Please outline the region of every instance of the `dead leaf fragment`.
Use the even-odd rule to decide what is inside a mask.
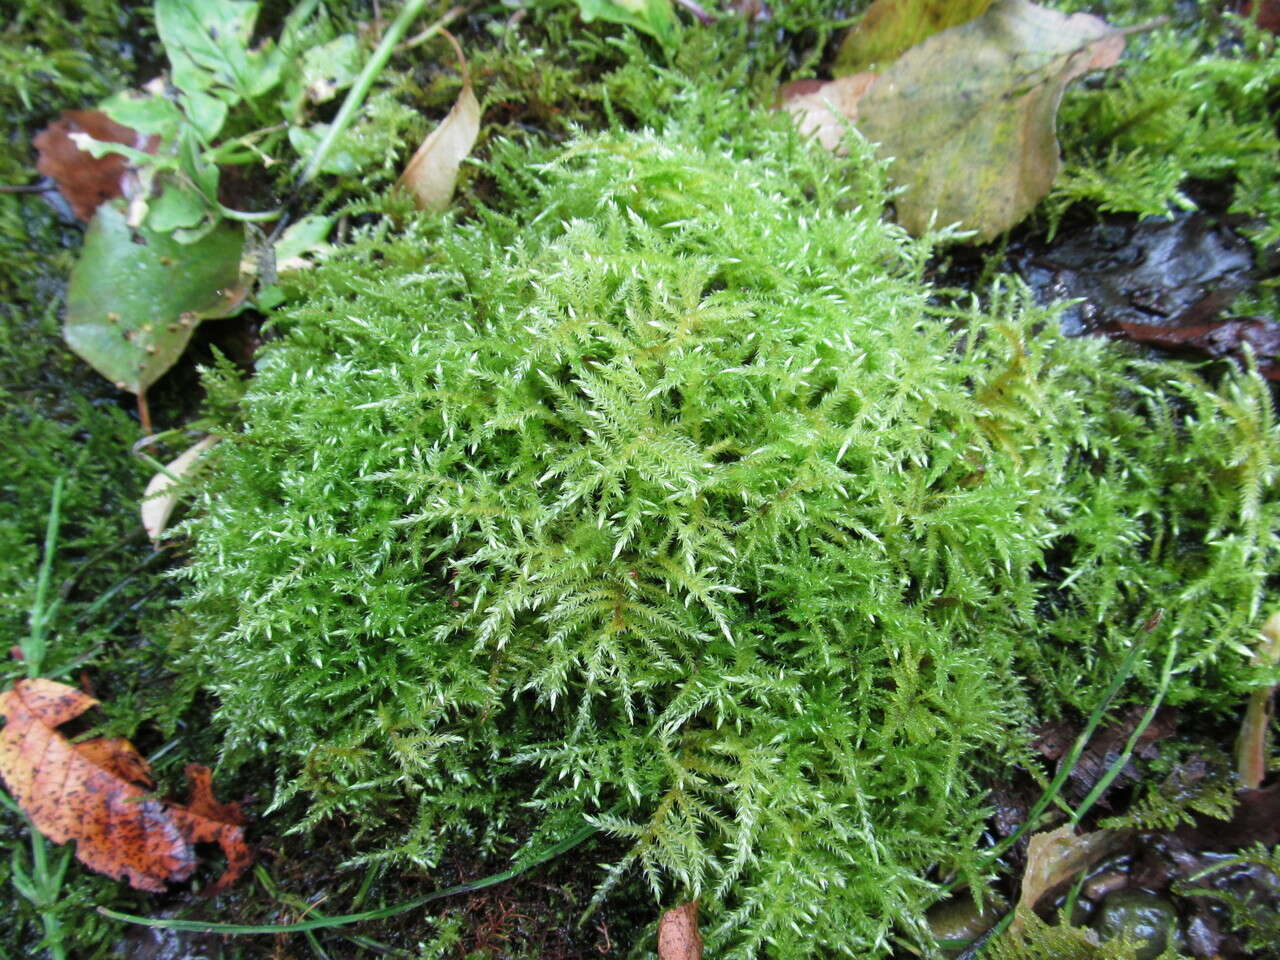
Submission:
[[[1216,358],[1231,357],[1243,363],[1246,345],[1251,352],[1262,375],[1272,380],[1280,379],[1280,323],[1273,319],[1257,317],[1233,317],[1208,322],[1179,325],[1136,323],[1120,321],[1115,326],[1121,334],[1135,342],[1173,351],[1190,351]]]
[[[149,482],[145,491],[140,510],[143,526],[152,541],[157,542],[166,527],[179,498],[177,484],[221,438],[214,436],[207,436],[195,444],[165,467],[166,472],[156,474]]]
[[[228,867],[209,892],[225,889],[246,870],[251,859],[238,806],[218,804],[211,795],[209,770],[194,764],[186,769],[193,783],[192,802],[187,808],[152,798],[148,764],[127,740],[102,738],[72,744],[55,728],[83,713],[99,702],[75,688],[45,679],[19,680],[0,696],[0,713],[8,721],[0,734],[0,777],[38,831],[56,843],[77,840],[76,857],[90,869],[127,882],[136,889],[164,892],[166,881],[179,882],[190,878],[197,864],[194,843],[219,842],[228,860]]]
[[[1266,776],[1270,754],[1270,730],[1274,715],[1274,699],[1276,687],[1272,686],[1254,690],[1251,694],[1236,745],[1237,769],[1241,782],[1246,789],[1258,790]],[[1280,612],[1270,616],[1260,629],[1262,642],[1256,646],[1253,661],[1255,666],[1273,666],[1280,661]]]
[[[694,900],[665,912],[660,921],[658,932],[658,952],[659,960],[701,960],[703,953],[703,940],[698,927],[698,916],[699,902]]]
[[[453,43],[462,66],[463,86],[458,99],[448,115],[424,141],[410,160],[398,182],[412,193],[419,208],[440,213],[447,208],[452,198],[462,161],[468,156],[479,134],[481,113],[480,105],[473,91],[465,58],[456,41],[444,31]]]
[[[1128,832],[1103,830],[1077,835],[1073,825],[1067,824],[1054,830],[1036,834],[1031,837],[1028,846],[1020,896],[1013,923],[1016,929],[1020,926],[1020,918],[1034,909],[1039,900],[1051,890],[1067,882],[1082,870],[1087,869],[1118,848],[1128,837]]]
[[[825,148],[834,152],[842,152],[840,145],[849,125],[858,119],[858,103],[877,78],[876,73],[862,72],[827,82],[812,80],[797,81],[783,87],[780,93],[781,107],[792,114],[802,135],[814,135]]]
[[[65,110],[60,118],[35,136],[32,143],[38,152],[36,168],[41,174],[51,177],[77,217],[87,223],[101,203],[125,193],[125,181],[129,166],[128,160],[120,154],[108,154],[98,158],[80,149],[72,139],[72,134],[85,134],[99,141],[122,144],[137,150],[153,152],[158,144],[158,137],[148,136],[112,120],[104,113],[94,110]]]
[[[899,219],[913,234],[954,223],[976,232],[979,241],[990,239],[1022,220],[1049,190],[1060,165],[1055,129],[1057,109],[1067,83],[1086,72],[1114,65],[1123,51],[1125,33],[1088,14],[1064,15],[1023,0],[996,0],[981,18],[931,36],[888,67],[859,102],[859,130],[894,159],[890,175],[905,191],[896,199]]]
[[[834,72],[838,75],[845,75],[891,62],[907,50],[934,34],[969,21],[983,14],[992,0],[875,0],[860,20],[846,34],[836,58]]]

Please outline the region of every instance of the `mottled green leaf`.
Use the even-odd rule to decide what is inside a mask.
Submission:
[[[239,229],[223,224],[192,245],[183,245],[168,235],[144,229],[131,229],[118,206],[102,205],[89,226],[82,252],[70,278],[64,335],[69,347],[120,388],[139,393],[161,376],[179,357],[200,319],[226,314],[235,297],[243,238]]]
[[[158,198],[150,202],[146,225],[152,231],[167,233],[179,228],[190,228],[199,224],[206,214],[207,208],[203,198],[197,191],[176,183],[168,183]]]
[[[630,26],[649,34],[665,45],[670,45],[678,35],[679,24],[670,0],[576,0],[583,20],[588,23],[598,19]]]
[[[936,33],[967,22],[983,14],[992,0],[876,0],[857,24],[846,34],[836,58],[833,74],[841,76],[885,66],[910,48]]]
[[[174,85],[188,94],[207,94],[229,103],[260,96],[279,82],[283,61],[278,50],[270,47],[259,50],[248,49],[260,4],[246,0],[155,0],[156,27],[170,60]]]
[[[303,55],[300,69],[293,73],[286,82],[286,94],[281,103],[281,109],[285,116],[294,119],[306,103],[322,103],[332,99],[337,92],[349,86],[362,68],[362,57],[359,45],[354,35],[345,34],[329,42],[310,49]]]
[[[896,199],[899,221],[914,233],[955,223],[976,233],[976,240],[987,241],[1022,220],[1048,191],[1060,166],[1055,127],[1057,109],[1067,82],[1087,71],[1113,66],[1124,49],[1124,33],[1087,14],[1067,16],[1022,0],[997,0],[983,17],[928,38],[890,66],[858,102],[858,129],[869,139],[880,144],[884,156],[892,157],[891,177],[903,190]]]
[[[165,97],[136,90],[124,90],[116,93],[104,100],[99,108],[113,120],[142,133],[158,135],[162,141],[171,141],[184,121],[184,116],[175,103]]]

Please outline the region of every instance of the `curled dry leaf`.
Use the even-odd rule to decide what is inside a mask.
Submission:
[[[697,899],[664,912],[660,922],[658,932],[658,950],[659,960],[701,960],[703,953],[703,940],[698,927],[698,914],[699,904]]]
[[[1023,219],[1049,190],[1061,164],[1055,130],[1057,108],[1067,83],[1086,72],[1113,66],[1123,51],[1125,33],[1088,14],[1067,16],[1023,0],[996,0],[981,18],[936,34],[914,47],[885,70],[858,104],[858,129],[893,159],[891,176],[904,191],[896,200],[900,222],[914,233],[954,223],[976,232],[978,240],[989,240]]]
[[[1054,830],[1033,835],[1029,841],[1026,866],[1022,880],[1020,897],[1013,922],[1016,929],[1021,924],[1023,916],[1033,910],[1040,899],[1051,890],[1067,882],[1082,870],[1087,869],[1115,850],[1128,839],[1128,832],[1103,830],[1077,835],[1072,824],[1067,824]]]
[[[136,150],[154,152],[160,138],[146,135],[112,120],[104,113],[94,110],[65,110],[60,117],[32,139],[38,154],[36,169],[53,180],[79,220],[88,222],[101,204],[125,193],[129,161],[121,154],[108,154],[97,158],[76,146],[72,134],[84,134],[98,141],[121,144]]]
[[[448,115],[424,141],[410,160],[398,182],[412,193],[419,208],[436,212],[447,209],[453,194],[462,161],[468,156],[477,139],[480,127],[481,108],[472,88],[467,63],[460,47],[447,32],[461,63],[464,84],[458,99]]]
[[[878,77],[876,73],[862,72],[827,82],[812,80],[798,81],[787,85],[780,90],[781,107],[793,115],[801,134],[814,135],[824,147],[834,152],[841,152],[840,144],[850,124],[858,119],[858,102]]]
[[[162,893],[166,883],[188,880],[196,868],[195,843],[217,842],[229,862],[224,873],[207,892],[215,893],[233,884],[248,868],[252,857],[244,838],[242,814],[236,804],[219,804],[212,795],[210,771],[197,764],[187,766],[192,785],[191,802],[185,807],[150,797],[152,783],[146,761],[127,740],[101,738],[73,744],[55,729],[97,704],[96,700],[74,688],[46,679],[19,680],[0,696],[0,713],[8,721],[0,734],[0,777],[39,831],[57,844],[76,839],[76,857],[90,869],[127,882],[138,889]]]
[[[1251,694],[1236,745],[1237,769],[1242,784],[1248,790],[1256,791],[1266,777],[1270,752],[1269,735],[1274,713],[1275,686],[1255,689]],[[1261,628],[1261,641],[1255,648],[1254,665],[1268,667],[1280,663],[1280,612],[1271,615]]]
[[[199,441],[166,466],[166,472],[156,474],[147,484],[140,510],[143,526],[152,541],[157,542],[166,527],[178,500],[177,484],[221,438],[214,436],[208,436]]]

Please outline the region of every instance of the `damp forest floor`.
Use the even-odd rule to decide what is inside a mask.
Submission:
[[[0,185],[37,188],[0,195],[0,622],[12,638],[27,629],[53,486],[65,477],[62,524],[49,582],[63,600],[53,640],[75,647],[60,678],[92,693],[104,706],[86,732],[131,738],[165,786],[176,791],[184,763],[218,757],[213,698],[176,666],[187,627],[177,609],[185,547],[180,537],[151,544],[138,523],[138,505],[153,468],[130,452],[144,438],[134,401],[67,351],[59,333],[66,283],[84,231],[36,172],[32,138],[64,110],[89,108],[114,91],[146,83],[164,61],[148,4],[105,0],[14,0],[20,10],[0,25],[0,65],[16,82],[0,85]],[[55,910],[68,934],[68,956],[154,959],[395,957],[449,960],[571,960],[654,955],[657,921],[652,896],[637,873],[592,906],[603,864],[618,860],[627,845],[602,834],[514,878],[388,918],[305,932],[233,936],[133,926],[98,911],[247,925],[284,924],[388,907],[501,872],[535,827],[532,821],[504,824],[505,841],[484,851],[451,848],[432,870],[373,864],[350,866],[359,831],[337,819],[294,833],[267,802],[285,772],[262,762],[240,766],[219,794],[245,804],[256,865],[237,887],[210,899],[190,885],[146,895],[71,863]],[[1102,93],[1100,80],[1088,80],[1064,105],[1062,138],[1071,191],[1053,194],[1029,220],[992,244],[942,247],[929,263],[928,276],[948,302],[981,295],[999,274],[1016,274],[1043,303],[1073,300],[1059,316],[1068,334],[1102,337],[1214,376],[1215,364],[1238,363],[1246,343],[1265,374],[1280,360],[1275,288],[1280,266],[1268,196],[1249,207],[1230,157],[1200,156],[1194,169],[1171,181],[1181,202],[1153,217],[1151,177],[1134,186],[1128,210],[1119,195],[1085,187],[1091,165],[1120,177],[1125,171],[1090,139],[1085,101]],[[735,29],[706,27],[684,13],[684,41],[674,53],[605,20],[583,23],[573,2],[510,2],[469,6],[453,30],[467,54],[492,136],[557,143],[582,130],[647,125],[637,101],[652,70],[752,86],[764,106],[779,82],[824,75],[844,32],[866,3],[723,3],[723,13],[747,24]],[[1097,865],[1073,900],[1085,911],[1122,889],[1149,898],[1136,908],[1175,918],[1185,956],[1280,956],[1236,906],[1243,896],[1264,912],[1280,908],[1280,878],[1254,863],[1237,865],[1218,883],[1218,899],[1182,895],[1180,882],[1258,841],[1274,846],[1280,801],[1269,794],[1258,803],[1272,821],[1209,836],[1195,817],[1141,833]],[[1240,726],[1220,717],[1208,722],[1161,709],[1099,805],[1102,816],[1120,814],[1181,756],[1177,772],[1193,779],[1209,776],[1185,758],[1230,757]],[[203,325],[184,357],[149,393],[156,430],[178,429],[200,416],[206,402],[198,369],[224,358],[250,372],[266,316],[250,311]],[[42,956],[41,912],[11,882],[29,855],[27,822],[8,807],[0,817],[0,956]],[[1196,56],[1231,58],[1239,45],[1230,9],[1221,3],[1112,3],[1071,7],[1134,20],[1163,11],[1191,35],[1212,37]],[[442,42],[394,67],[393,96],[434,123],[458,93],[451,56]],[[1107,717],[1065,786],[1064,799],[1076,804],[1096,786],[1140,721],[1141,711]],[[1045,783],[1030,772],[991,787],[990,842],[1013,833]],[[1049,776],[1086,719],[1067,715],[1037,731],[1034,742]],[[375,29],[390,0],[333,0],[328,15],[357,31]],[[938,920],[937,935],[958,941],[978,935],[991,921],[962,905]],[[1012,903],[1026,856],[1025,843],[1006,854],[1007,882],[995,895]],[[260,29],[268,34],[290,7],[274,0],[265,4]],[[324,189],[357,195],[368,187],[333,181]],[[468,189],[496,190],[478,175]]]

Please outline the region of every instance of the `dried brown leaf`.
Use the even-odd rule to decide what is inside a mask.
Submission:
[[[877,78],[876,73],[862,72],[827,82],[812,80],[796,81],[782,88],[779,94],[782,108],[793,115],[802,135],[814,135],[824,147],[834,152],[840,152],[840,144],[850,124],[858,119],[858,103]]]
[[[480,105],[472,89],[468,68],[460,47],[453,41],[462,66],[463,86],[458,99],[448,115],[424,141],[410,160],[398,182],[412,193],[419,208],[436,212],[447,209],[454,191],[462,162],[469,154],[479,134],[481,113]]]
[[[1087,869],[1118,848],[1129,837],[1126,831],[1099,831],[1077,835],[1072,824],[1067,824],[1054,830],[1033,835],[1030,839],[1027,852],[1027,861],[1022,880],[1020,897],[1013,925],[1018,927],[1024,914],[1033,910],[1042,897],[1055,888],[1067,882],[1079,872]]]
[[[1246,345],[1258,364],[1259,371],[1269,379],[1280,379],[1280,323],[1273,319],[1257,317],[1233,317],[1199,323],[1177,324],[1139,323],[1120,321],[1114,327],[1127,338],[1138,343],[1173,351],[1190,351],[1216,358],[1232,357],[1239,361],[1244,359]]]
[[[79,219],[87,223],[101,203],[123,194],[129,162],[120,154],[108,154],[98,158],[79,148],[71,138],[71,134],[86,134],[96,140],[122,144],[137,150],[155,151],[159,138],[147,136],[113,121],[102,112],[93,110],[69,110],[61,112],[61,118],[48,126],[32,140],[38,152],[37,171],[53,179],[61,193]]]
[[[252,857],[243,835],[243,819],[236,805],[221,805],[212,797],[209,769],[192,764],[186,770],[193,783],[192,802],[186,807],[152,798],[148,764],[126,739],[95,739],[73,745],[56,728],[96,705],[98,701],[76,689],[47,679],[20,680],[0,696],[0,713],[8,721],[0,734],[0,775],[19,806],[28,814],[37,830],[56,843],[77,840],[76,857],[89,868],[148,891],[164,892],[166,882],[188,880],[196,868],[195,843],[219,842],[228,860],[228,867],[209,892],[225,889],[246,871]]]
[[[152,541],[157,541],[166,527],[178,500],[177,483],[192,469],[208,450],[221,439],[215,436],[208,436],[199,441],[166,466],[166,472],[156,474],[147,484],[140,510],[143,526]]]

